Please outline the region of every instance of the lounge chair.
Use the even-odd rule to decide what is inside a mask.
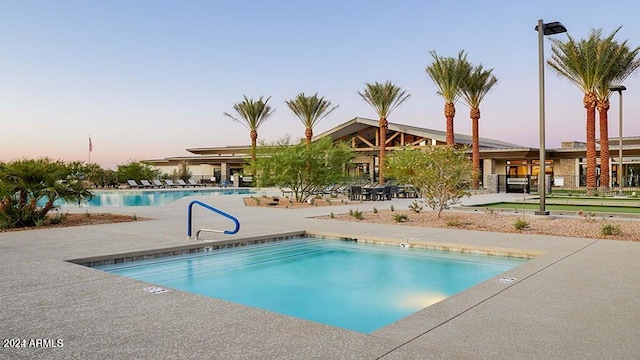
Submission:
[[[127,182],[129,186],[129,188],[138,188],[141,186],[134,180],[127,180]]]
[[[205,184],[195,182],[194,180],[190,179],[188,181],[189,186],[190,185],[191,185],[195,187],[205,186]]]
[[[167,187],[176,187],[176,183],[175,185],[172,180],[166,179],[165,182]]]
[[[147,180],[142,179],[144,180],[140,180],[141,185],[146,188],[150,188],[154,186]]]
[[[160,180],[155,179],[157,180],[153,180],[153,185],[156,187],[165,187],[165,183],[164,185]]]
[[[179,180],[178,178],[177,183],[180,187],[187,187],[188,185],[184,180],[180,179]]]

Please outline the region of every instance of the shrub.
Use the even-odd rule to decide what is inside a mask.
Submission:
[[[446,225],[450,227],[459,227],[463,225],[458,219],[449,219],[448,221],[447,219]]]
[[[614,235],[620,235],[622,232],[620,227],[621,226],[608,223],[607,224],[603,224],[600,229],[600,231],[601,235],[605,236]]]
[[[525,229],[529,227],[529,223],[526,220],[519,218],[513,222],[513,227],[517,230],[521,230]]]
[[[82,215],[86,218],[90,218],[91,216],[91,212],[90,214],[88,210]]]
[[[330,218],[333,218],[331,219],[335,218],[335,216],[333,212],[330,213]]]
[[[394,207],[392,204],[390,207],[390,211],[393,212],[395,211]]]
[[[7,163],[0,162],[0,222],[2,228],[12,228],[41,225],[47,217],[48,212],[57,208],[56,201],[62,201],[71,204],[79,204],[84,200],[89,199],[91,195],[86,185],[85,167],[80,163],[67,164],[61,161],[56,161],[46,158],[35,160],[24,159]]]
[[[486,208],[485,211],[486,214],[489,215],[494,215],[496,214],[496,210],[492,208]]]
[[[49,218],[49,223],[54,225],[60,223],[66,218],[67,214],[63,214],[61,211],[57,210],[55,215],[54,216]]]
[[[378,213],[378,209],[375,207],[374,206],[372,211],[375,215],[376,214]]]
[[[395,213],[393,216],[394,220],[397,222],[403,222],[408,221],[408,216],[405,214]]]
[[[138,219],[138,218],[136,214],[133,214],[131,218],[132,218],[133,221],[137,221]]]
[[[416,200],[414,200],[408,207],[408,208],[416,213],[420,213],[422,211],[423,207],[419,205],[418,201]]]
[[[363,219],[363,213],[357,209],[355,210],[350,210],[350,212],[349,214],[356,219],[361,220]]]

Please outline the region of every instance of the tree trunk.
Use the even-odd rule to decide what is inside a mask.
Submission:
[[[384,161],[386,153],[386,131],[388,127],[388,122],[386,118],[382,117],[379,121],[379,139],[380,143],[379,146],[380,150],[379,159],[379,185],[383,185],[385,181],[384,176]]]
[[[583,104],[587,112],[586,133],[586,140],[587,148],[586,152],[587,162],[587,193],[591,194],[596,190],[597,184],[597,178],[596,169],[597,165],[596,154],[596,147],[595,136],[596,128],[595,124],[596,112],[596,102],[597,98],[594,93],[589,93],[584,96]]]
[[[446,141],[447,145],[451,146],[455,146],[454,129],[455,104],[451,102],[446,102],[444,110],[444,114],[446,118]]]
[[[313,132],[312,128],[306,128],[305,130],[306,144],[307,155],[306,164],[306,171],[308,176],[310,176],[310,171],[311,167],[310,162],[310,157],[311,141],[313,136]]]
[[[256,172],[255,168],[257,156],[256,153],[257,141],[258,135],[257,130],[251,130],[250,134],[251,140],[251,170],[252,180],[255,184],[255,178]]]
[[[472,183],[474,189],[478,189],[479,187],[480,162],[479,145],[479,130],[480,108],[471,108],[470,112],[470,116],[472,120],[472,160],[474,172],[474,175]]]
[[[600,156],[601,178],[600,185],[608,189],[610,187],[609,166],[610,155],[608,137],[608,111],[610,107],[609,98],[598,100],[597,107],[599,115],[600,141]]]

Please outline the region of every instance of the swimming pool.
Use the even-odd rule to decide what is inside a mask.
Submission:
[[[297,238],[264,244],[236,247],[208,252],[97,266],[101,270],[163,286],[229,301],[360,332],[369,333],[521,264],[527,260],[523,259],[454,253],[420,249],[363,244],[355,242],[309,238]]]
[[[251,189],[209,189],[205,190],[183,190],[131,191],[98,191],[92,192],[93,197],[81,206],[96,207],[134,206],[160,206],[168,204],[187,196],[204,195],[202,196],[219,195],[246,194],[252,194],[256,192]],[[69,204],[64,202],[58,205],[66,207],[78,206],[78,204]]]

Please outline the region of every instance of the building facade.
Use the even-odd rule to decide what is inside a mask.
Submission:
[[[524,191],[537,186],[537,179],[540,173],[539,149],[482,137],[479,140],[480,148],[482,185],[489,191]],[[251,185],[239,176],[250,156],[250,146],[228,146],[186,149],[194,155],[148,160],[144,162],[155,166],[165,173],[171,174],[184,160],[188,163],[194,179],[202,182],[225,183],[229,182],[238,185]],[[353,167],[348,170],[352,176],[372,182],[376,181],[378,172],[379,138],[378,120],[357,117],[315,136],[313,140],[325,137],[350,144],[356,154]],[[547,182],[553,187],[586,187],[586,144],[579,142],[563,142],[560,148],[546,150],[546,161],[544,172],[551,181]],[[623,156],[621,166],[618,154],[618,138],[610,139],[610,170],[611,186],[619,186],[619,175],[622,175],[623,187],[640,187],[640,137],[627,137],[622,139]],[[442,131],[394,123],[389,123],[387,132],[386,147],[387,151],[393,151],[407,146],[417,148],[446,144],[446,132]],[[456,146],[470,148],[472,141],[471,135],[455,134]],[[599,172],[599,150],[598,152],[598,174]]]

